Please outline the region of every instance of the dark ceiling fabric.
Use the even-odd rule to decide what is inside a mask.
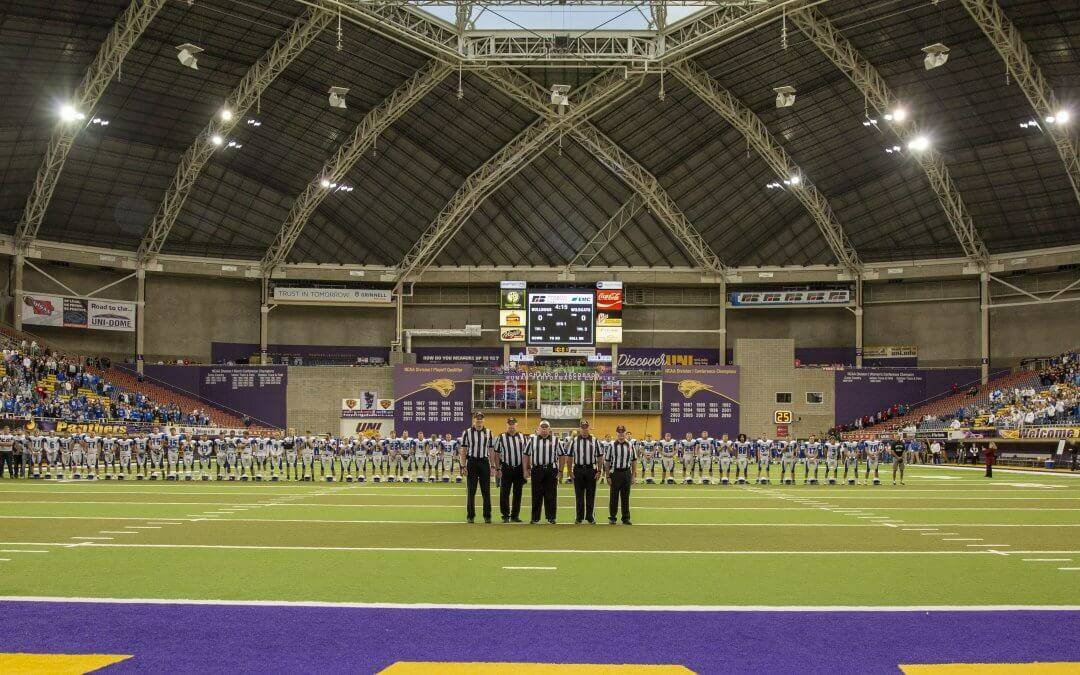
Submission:
[[[1080,209],[1050,136],[1018,125],[1035,115],[1019,88],[1006,78],[1004,62],[959,3],[919,4],[833,0],[819,7],[877,69],[925,129],[942,155],[983,239],[993,253],[1080,243]],[[184,153],[249,69],[305,8],[299,1],[168,1],[132,50],[94,112],[111,122],[79,133],[38,234],[42,239],[134,250],[146,231]],[[863,126],[867,111],[862,94],[793,25],[783,50],[777,22],[697,57],[700,66],[761,118],[809,180],[825,195],[849,239],[865,262],[961,255],[962,251],[926,176],[910,157],[884,152],[894,141],[882,126]],[[199,176],[164,246],[163,253],[261,259],[299,195],[365,115],[427,62],[427,56],[347,22],[340,51],[332,25],[270,85],[230,138],[244,147],[217,151]],[[354,191],[330,193],[313,214],[289,255],[289,262],[397,264],[472,174],[535,119],[533,112],[466,72],[457,97],[459,74],[453,73],[384,132],[344,179]],[[653,175],[727,265],[810,265],[836,262],[814,220],[790,192],[765,188],[777,177],[722,118],[670,74],[662,82],[654,75],[591,121]],[[53,129],[56,108],[77,85],[109,30],[128,3],[124,0],[10,0],[0,16],[0,227],[14,232]],[[523,167],[471,213],[435,260],[438,265],[565,265],[632,195],[631,189],[568,136]],[[1080,101],[1080,5],[1041,0],[1002,1],[1062,101]],[[693,260],[649,209],[642,209],[594,262],[607,266],[685,266]],[[543,87],[562,82],[577,88],[598,73],[587,69],[527,69]],[[946,67],[924,71],[921,47],[941,40],[952,50]],[[178,64],[175,46],[186,41],[203,46],[198,72]],[[789,83],[798,89],[795,107],[775,109],[773,88]],[[347,111],[328,107],[326,97],[329,86],[349,86]]]

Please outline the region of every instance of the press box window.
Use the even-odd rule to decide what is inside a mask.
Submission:
[[[792,395],[790,392],[782,393],[775,393],[775,402],[778,403],[790,404],[792,401]]]
[[[820,392],[806,392],[806,404],[823,404],[823,394]]]

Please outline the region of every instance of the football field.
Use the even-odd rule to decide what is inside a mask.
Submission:
[[[717,658],[739,659],[742,670],[771,670],[769,663],[721,638],[732,621],[744,629],[754,621],[765,622],[759,640],[791,629],[811,636],[797,643],[809,653],[834,630],[858,642],[887,633],[902,618],[935,639],[910,642],[911,654],[876,651],[873,662],[822,661],[823,670],[895,670],[906,663],[1080,662],[1074,634],[1080,608],[1080,476],[999,470],[991,481],[972,469],[915,466],[909,469],[906,486],[799,486],[638,485],[632,491],[633,526],[606,525],[607,486],[598,489],[597,525],[574,525],[572,485],[560,486],[558,525],[501,524],[484,525],[464,523],[464,484],[419,484],[6,481],[0,484],[0,572],[8,598],[0,605],[32,630],[7,636],[0,652],[131,654],[112,668],[136,667],[167,647],[138,640],[128,645],[124,629],[81,642],[73,637],[92,624],[130,621],[134,635],[148,622],[197,630],[188,614],[208,614],[199,625],[225,621],[241,652],[266,654],[259,625],[331,625],[377,641],[351,655],[347,670],[371,672],[398,662],[399,672],[451,672],[411,670],[406,662],[660,663],[710,673]],[[528,631],[548,621],[555,628],[583,620],[585,632],[609,630],[637,649],[598,648],[572,642],[537,660],[523,651],[458,654],[423,639],[467,620]],[[968,655],[948,651],[972,646],[949,637],[987,638],[979,632],[996,621],[1011,635],[1030,630],[1036,637]],[[716,636],[716,644],[707,649],[647,648],[659,629],[693,637]],[[212,649],[177,662],[198,671],[201,657],[221,657]],[[66,621],[73,625],[64,636],[52,632]],[[798,656],[772,650],[770,658],[794,659]],[[808,615],[821,630],[805,630]],[[528,485],[522,515],[528,521]]]

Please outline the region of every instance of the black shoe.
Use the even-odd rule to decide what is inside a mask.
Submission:
[[[510,522],[517,523],[522,523],[523,521],[519,518],[512,518],[511,517]]]
[[[556,524],[556,520],[554,519],[549,519],[546,521],[550,524]]]
[[[485,516],[484,521],[487,524],[491,524],[492,520],[492,518],[490,517],[486,517]]]
[[[625,525],[632,525],[632,522],[629,520],[625,520],[621,522]]]
[[[596,521],[592,518],[588,518],[587,521],[590,524],[596,524]]]
[[[467,522],[471,524],[475,522],[475,518],[473,517],[468,517],[467,520]]]
[[[503,516],[501,520],[502,520],[503,523],[508,523],[510,522],[510,518],[507,516]]]
[[[615,518],[609,518],[608,521],[610,525],[615,525],[616,523],[617,522]]]
[[[535,524],[539,523],[539,520],[530,520],[530,523],[528,524]]]
[[[574,524],[580,524],[583,522],[582,519],[576,519],[574,522]]]

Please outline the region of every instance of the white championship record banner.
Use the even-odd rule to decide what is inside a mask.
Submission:
[[[392,291],[388,289],[358,288],[332,288],[275,286],[273,290],[273,301],[280,303],[302,303],[325,304],[329,303],[355,305],[390,306],[392,302]]]
[[[87,324],[89,329],[131,332],[135,332],[136,304],[123,302],[87,299]]]

